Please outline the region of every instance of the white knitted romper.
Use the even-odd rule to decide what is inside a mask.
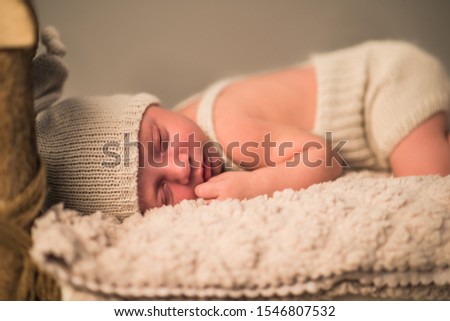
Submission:
[[[315,67],[318,91],[315,122],[313,133],[326,139],[326,132],[331,132],[333,147],[341,141],[346,141],[339,153],[352,168],[390,169],[388,158],[394,147],[409,133],[422,122],[439,111],[446,111],[449,116],[450,96],[450,82],[444,68],[437,59],[413,45],[405,42],[395,41],[370,41],[352,47],[327,53],[315,54],[305,63],[311,63]],[[207,88],[200,101],[196,121],[211,141],[217,142],[213,120],[213,109],[216,98],[230,83],[243,77],[220,80]],[[239,165],[234,163],[222,152],[227,170],[240,170]]]

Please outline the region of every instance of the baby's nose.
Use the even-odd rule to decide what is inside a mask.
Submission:
[[[169,157],[167,172],[167,179],[168,179],[177,183],[186,185],[189,184],[191,172],[191,166],[188,153],[175,153],[174,157]]]

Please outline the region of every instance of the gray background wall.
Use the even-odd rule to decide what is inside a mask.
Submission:
[[[50,24],[58,28],[68,49],[66,60],[70,67],[70,77],[66,84],[64,97],[76,95],[104,95],[117,93],[150,92],[162,99],[164,105],[170,107],[218,78],[232,75],[285,66],[306,59],[310,53],[334,49],[354,44],[369,39],[405,39],[418,44],[442,59],[449,71],[450,67],[450,0],[212,0],[33,0],[41,28]]]

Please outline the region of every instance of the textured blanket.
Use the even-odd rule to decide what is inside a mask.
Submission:
[[[444,178],[435,176],[394,178],[377,176],[369,172],[360,172],[347,175],[333,182],[319,184],[298,192],[288,189],[277,193],[271,198],[262,196],[246,201],[215,201],[206,206],[202,200],[185,201],[175,207],[165,207],[149,211],[144,216],[137,214],[120,223],[100,213],[84,217],[57,204],[36,222],[33,232],[32,256],[37,263],[56,277],[62,284],[91,298],[150,299],[330,299],[348,295],[363,295],[375,298],[408,299],[450,299],[450,175]]]

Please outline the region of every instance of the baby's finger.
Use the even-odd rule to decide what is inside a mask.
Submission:
[[[208,182],[216,182],[220,181],[224,179],[224,175],[216,175],[218,176],[214,176],[209,179]]]
[[[212,199],[217,198],[218,194],[218,190],[214,183],[207,182],[197,185],[194,190],[194,191],[197,197],[203,198],[206,199]]]

